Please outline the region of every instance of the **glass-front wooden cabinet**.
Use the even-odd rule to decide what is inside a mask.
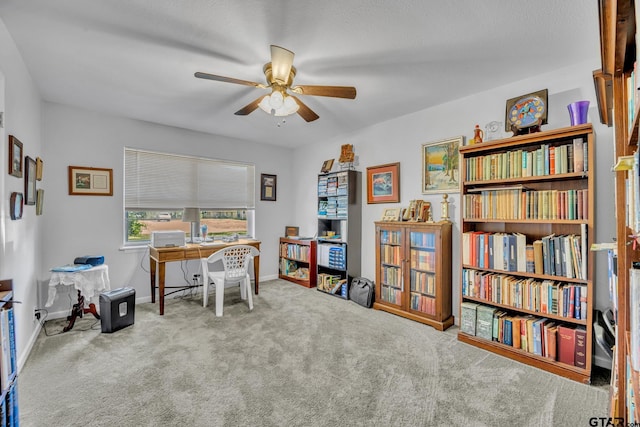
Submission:
[[[441,331],[451,326],[454,322],[451,305],[451,224],[448,220],[435,223],[405,222],[381,222],[375,222],[376,232],[376,301],[373,307],[429,325]]]

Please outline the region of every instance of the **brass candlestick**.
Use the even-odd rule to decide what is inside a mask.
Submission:
[[[449,202],[447,201],[448,197],[448,193],[443,195],[443,200],[441,203],[441,220],[446,221],[450,220],[449,219],[449,211],[448,213],[449,207]]]

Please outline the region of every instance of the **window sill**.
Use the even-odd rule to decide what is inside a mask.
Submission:
[[[146,251],[148,248],[148,243],[146,244],[135,245],[127,246],[121,246],[118,251],[129,252],[139,252]]]

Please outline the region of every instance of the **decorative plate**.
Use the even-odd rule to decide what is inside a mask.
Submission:
[[[514,105],[509,109],[507,117],[509,123],[519,128],[525,128],[531,126],[536,125],[540,119],[544,116],[546,109],[545,101],[540,96],[527,96],[516,101]]]

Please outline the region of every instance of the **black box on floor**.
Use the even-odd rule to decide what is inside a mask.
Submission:
[[[128,326],[134,324],[135,306],[135,289],[124,287],[101,293],[99,297],[101,324],[101,329],[102,333],[111,333]]]

